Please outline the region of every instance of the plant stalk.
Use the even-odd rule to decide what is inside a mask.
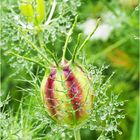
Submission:
[[[54,0],[52,6],[51,10],[46,23],[45,24],[46,27],[50,22],[53,16],[56,6],[57,3],[56,0]]]
[[[75,47],[74,46],[74,51],[72,57],[72,62],[74,62],[76,56],[77,50],[79,46],[82,33],[81,35],[81,32],[78,36],[77,43]]]
[[[50,60],[43,54],[45,53],[42,53],[40,49],[28,39],[28,38],[24,36],[25,41],[31,45],[33,49],[37,51],[49,64],[52,64]]]
[[[49,49],[45,48],[43,40],[41,34],[39,32],[38,37],[40,48],[41,48],[46,51],[47,54],[48,52],[54,61],[57,67],[59,66],[57,61],[54,55]]]
[[[81,140],[80,131],[80,129],[74,129],[74,136],[75,140]]]
[[[84,47],[91,37],[95,32],[97,29],[100,23],[101,19],[99,18],[97,21],[97,23],[95,27],[92,31],[87,37],[78,50],[78,54],[83,47]]]
[[[15,55],[16,57],[21,58],[27,61],[29,61],[41,66],[42,67],[46,69],[47,67],[46,68],[44,64],[43,66],[43,64],[32,59],[24,56],[22,56],[13,52],[9,52],[9,54]]]
[[[67,36],[66,39],[63,49],[63,51],[62,62],[64,62],[66,53],[66,49],[71,36],[76,25],[78,16],[77,17],[76,15],[75,20],[72,26],[72,27],[69,31]]]

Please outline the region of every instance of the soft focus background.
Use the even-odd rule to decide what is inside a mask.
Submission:
[[[78,9],[79,16],[77,30],[83,32],[83,39],[89,34],[91,30],[95,27],[97,19],[100,17],[101,19],[101,24],[84,49],[85,54],[88,62],[92,63],[100,68],[103,65],[109,65],[109,68],[104,72],[107,77],[114,71],[115,73],[111,80],[112,90],[116,93],[120,94],[120,100],[126,100],[124,107],[125,118],[121,121],[120,128],[122,135],[116,134],[115,133],[114,140],[139,140],[138,126],[139,122],[138,115],[139,85],[139,81],[138,77],[139,73],[139,61],[138,63],[139,53],[139,23],[138,19],[139,13],[139,7],[138,0],[82,0],[81,5]],[[0,106],[3,109],[0,111],[5,111],[9,110],[15,114],[18,109],[19,105],[19,101],[21,101],[22,97],[26,97],[27,93],[24,96],[24,90],[21,91],[19,87],[25,88],[30,87],[30,84],[22,82],[18,80],[22,77],[29,80],[29,76],[24,69],[21,73],[16,73],[17,68],[11,67],[9,63],[14,63],[10,61],[11,57],[10,55],[3,55],[7,45],[12,47],[12,41],[7,44],[3,45],[2,42],[1,61],[2,66],[1,69],[1,91],[0,98],[1,96]],[[5,0],[1,2],[2,6],[1,8],[3,16],[4,16],[13,11],[10,9],[17,7],[17,0]],[[86,130],[81,130],[82,140],[92,140],[97,138],[98,133],[94,131],[90,131],[85,129]],[[4,31],[10,34],[12,32],[8,30]],[[11,25],[7,24],[7,28]],[[4,38],[8,38],[7,34]],[[55,49],[60,50],[59,47]],[[3,104],[6,106],[3,108]],[[16,9],[17,13],[19,11]],[[17,66],[20,68],[20,65]],[[33,69],[36,71],[36,68]],[[74,36],[76,40],[76,36]]]

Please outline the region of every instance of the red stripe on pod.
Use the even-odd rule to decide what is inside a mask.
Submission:
[[[56,68],[52,68],[51,72],[47,80],[45,87],[45,101],[48,106],[48,108],[50,112],[52,115],[56,116],[57,111],[56,110],[57,101],[55,97],[54,96],[54,83],[56,75]]]
[[[63,69],[64,75],[66,79],[67,88],[68,92],[68,96],[70,97],[73,108],[76,112],[76,118],[78,119],[84,112],[84,110],[82,108],[83,97],[82,94],[82,87],[81,89],[80,84],[77,79],[74,75],[74,74],[70,68],[69,66],[64,66]]]

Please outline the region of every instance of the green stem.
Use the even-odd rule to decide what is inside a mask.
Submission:
[[[93,30],[87,37],[78,50],[79,53],[80,51],[85,45],[91,37],[95,32],[99,25],[101,19],[99,18],[97,21],[97,23],[94,29]]]
[[[80,129],[74,129],[74,136],[75,140],[81,140],[80,131]]]
[[[63,48],[62,62],[64,62],[66,53],[66,49],[71,36],[76,25],[78,16],[77,17],[76,15],[75,20],[73,24],[71,29],[70,29],[66,38],[65,44]]]
[[[42,34],[41,33],[43,32],[39,32],[37,35],[38,40],[39,42],[40,48],[44,49],[44,43],[42,38]],[[38,28],[39,28],[39,27],[38,26]]]
[[[50,22],[54,13],[56,6],[57,3],[56,0],[54,0],[52,6],[51,10],[46,23],[45,24],[46,27]]]
[[[50,54],[55,63],[58,68],[59,66],[59,65],[56,58],[54,53],[52,53],[49,49],[45,48],[45,51]]]
[[[46,51],[47,54],[48,52],[54,61],[57,67],[59,66],[54,54],[48,49],[45,47],[41,34],[41,32],[40,32],[37,37],[38,37],[40,48],[41,48]]]
[[[78,36],[77,43],[75,47],[74,46],[74,51],[72,56],[72,60],[70,61],[74,62],[76,55],[78,47],[80,43],[81,35],[82,35],[81,32]]]
[[[18,55],[20,54],[15,54],[14,52],[10,52],[10,54],[15,55],[15,56],[23,59],[37,64],[46,69],[45,65],[43,65],[43,64],[32,59],[24,56]]]
[[[31,45],[34,49],[35,50],[46,60],[48,60],[46,61],[50,64],[52,64],[50,60],[39,50],[37,46],[32,43],[28,38],[24,36],[25,41]]]
[[[29,43],[32,47],[32,48],[38,52],[49,64],[52,64],[50,60],[41,52],[39,48],[26,37],[26,33],[25,35],[22,30],[17,26],[15,27],[18,27],[18,31],[20,31],[22,33],[23,37],[27,43]]]

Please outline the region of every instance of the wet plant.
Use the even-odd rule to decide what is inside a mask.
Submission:
[[[30,80],[24,78],[20,81],[29,83],[32,88],[25,89],[21,87],[18,89],[26,94],[20,102],[18,111],[14,114],[3,111],[1,112],[2,124],[1,130],[3,131],[0,137],[3,139],[23,139],[21,138],[30,139],[51,139],[55,140],[63,139],[65,140],[75,138],[75,140],[81,140],[80,131],[81,129],[86,128],[93,130],[99,131],[98,140],[111,139],[113,136],[114,132],[122,133],[118,128],[120,121],[124,116],[122,107],[124,102],[118,100],[119,96],[110,91],[110,79],[112,74],[107,80],[103,73],[105,66],[98,68],[91,64],[87,63],[86,58],[81,56],[81,52],[98,27],[101,19],[97,20],[96,26],[86,38],[82,42],[81,39],[82,33],[77,34],[77,40],[74,45],[73,50],[69,50],[69,45],[72,41],[72,37],[77,25],[78,18],[76,10],[80,5],[80,1],[66,1],[61,2],[55,0],[48,2],[41,0],[31,1],[33,0],[19,0],[19,6],[20,14],[16,14],[15,10],[11,9],[14,16],[12,22],[8,20],[10,15],[7,16],[8,24],[4,25],[12,32],[8,40],[4,38],[2,44],[11,43],[10,47],[4,48],[5,54],[11,56],[10,62],[12,67],[17,68],[19,65],[23,67],[32,79]],[[59,57],[59,48],[55,48],[58,41],[61,53]],[[47,13],[45,8],[47,4],[50,8]],[[67,58],[68,51],[70,54],[70,58]],[[4,111],[4,102],[1,102]],[[14,131],[11,131],[13,126],[15,127]],[[59,39],[63,39],[62,43]],[[36,70],[35,74],[32,70]],[[59,13],[55,13],[56,10]],[[4,37],[4,33],[2,37]]]

